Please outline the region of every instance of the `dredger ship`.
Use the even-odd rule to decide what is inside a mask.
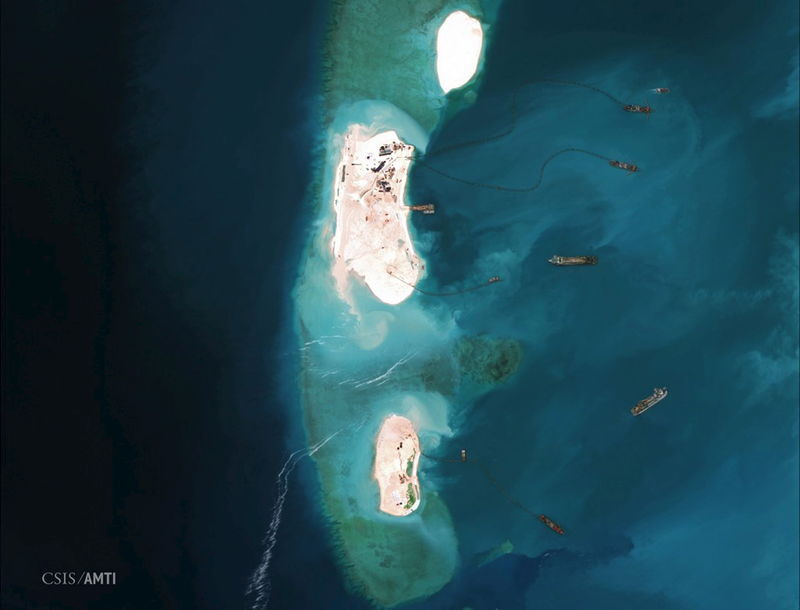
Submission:
[[[640,401],[631,409],[631,413],[635,416],[639,415],[647,410],[662,400],[668,395],[668,391],[666,387],[661,388],[654,388],[653,392],[651,395]]]
[[[551,519],[545,515],[541,514],[537,518],[546,525],[552,530],[560,535],[564,535],[566,533],[561,526],[560,526]]]
[[[599,259],[595,256],[562,256],[554,255],[547,261],[550,263],[559,266],[590,265],[596,265]]]

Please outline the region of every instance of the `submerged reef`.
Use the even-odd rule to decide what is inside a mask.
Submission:
[[[348,574],[350,587],[381,606],[388,607],[404,602],[429,596],[438,591],[450,578],[456,568],[457,556],[449,550],[457,544],[448,510],[436,494],[428,495],[419,521],[411,525],[404,520],[382,521],[356,516],[339,523],[339,546]],[[429,543],[438,539],[438,545]]]
[[[484,552],[477,554],[474,558],[473,563],[479,567],[487,564],[509,553],[513,552],[514,546],[510,540],[506,539],[504,542]]]
[[[429,392],[437,392],[445,396],[451,396],[455,393],[458,382],[458,378],[457,371],[452,358],[447,353],[439,353],[434,355],[425,363],[420,373],[420,380],[425,390]]]
[[[428,133],[438,124],[442,107],[442,93],[434,68],[436,33],[447,14],[457,7],[480,19],[484,16],[481,4],[478,0],[465,0],[456,4],[449,0],[420,0],[408,3],[395,3],[378,0],[340,0],[332,6],[327,37],[324,80],[325,97],[329,111],[342,105],[362,100],[378,99],[389,101],[407,113]]]
[[[345,135],[353,125],[362,125],[367,133],[392,130],[422,152],[447,109],[447,101],[439,85],[434,67],[436,33],[444,18],[454,10],[465,10],[483,22],[486,13],[495,14],[500,0],[421,0],[411,3],[389,3],[378,0],[339,0],[331,6],[322,67],[322,110],[318,165],[308,200],[314,215],[294,293],[295,317],[300,353],[299,381],[307,442],[319,476],[321,509],[330,524],[331,539],[348,586],[378,606],[387,607],[432,595],[452,579],[458,560],[458,543],[448,509],[422,468],[419,481],[424,488],[417,511],[400,517],[381,513],[379,491],[373,471],[378,430],[388,415],[407,417],[418,432],[422,452],[436,447],[443,438],[454,436],[455,418],[449,408],[463,381],[463,369],[453,351],[453,338],[459,333],[454,318],[434,314],[413,298],[393,306],[378,300],[351,274],[341,294],[331,273],[334,258],[331,250],[337,219],[333,205],[337,188],[345,179],[337,170],[345,152]]]
[[[454,346],[454,353],[463,376],[467,377],[480,384],[495,384],[504,382],[517,370],[522,358],[522,348],[518,341],[508,338],[494,338],[483,335],[479,336],[466,336],[459,339]]]

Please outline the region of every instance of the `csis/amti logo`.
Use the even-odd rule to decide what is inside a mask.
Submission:
[[[80,573],[72,571],[61,571],[57,572],[44,572],[41,579],[44,585],[116,585],[116,572],[96,572],[84,571]]]

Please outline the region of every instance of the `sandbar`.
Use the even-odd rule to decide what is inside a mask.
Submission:
[[[437,32],[436,52],[437,50],[436,65],[437,75],[442,90],[446,93],[453,89],[459,88],[471,80],[477,69],[483,43],[483,32],[480,22],[463,11],[456,11],[447,16]]]
[[[417,475],[417,469],[421,453],[418,437],[410,420],[399,415],[391,415],[384,420],[376,441],[376,453],[374,469],[374,476],[378,483],[380,492],[380,511],[396,516],[405,516],[416,510],[420,502],[420,487]]]
[[[347,301],[347,276],[350,271],[361,277],[374,295],[385,304],[398,305],[410,296],[424,266],[414,249],[408,226],[409,207],[404,202],[407,177],[415,147],[403,142],[395,131],[391,130],[369,136],[365,127],[351,124],[346,134],[340,160],[334,179],[334,208],[336,215],[336,229],[331,245],[334,257],[333,273],[340,296]]]

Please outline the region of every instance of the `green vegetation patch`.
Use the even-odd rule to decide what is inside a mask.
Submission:
[[[407,509],[411,508],[415,504],[416,498],[413,486],[410,482],[408,485],[408,501],[404,508]]]

